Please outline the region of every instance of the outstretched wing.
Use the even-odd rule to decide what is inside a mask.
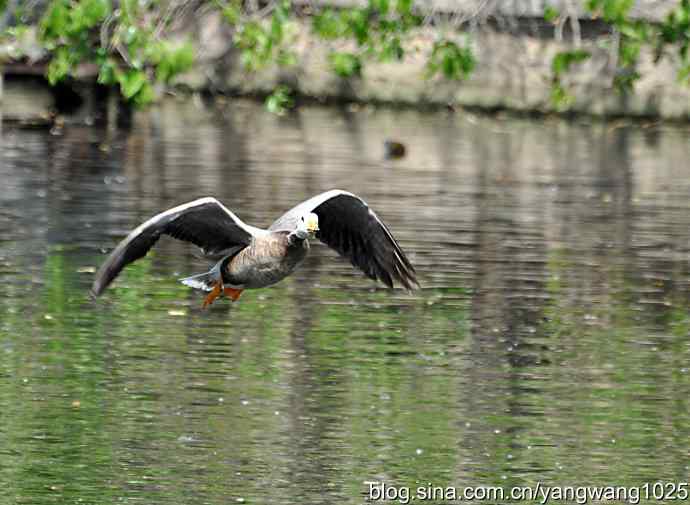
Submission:
[[[270,231],[287,230],[294,230],[300,218],[310,212],[317,213],[319,220],[319,230],[316,235],[320,240],[346,258],[373,280],[380,280],[389,287],[393,287],[394,281],[409,289],[420,286],[416,279],[415,270],[388,228],[360,197],[342,190],[332,190],[316,196],[301,203],[283,215],[270,226]]]
[[[245,247],[250,243],[252,236],[266,232],[244,223],[217,200],[211,197],[206,197],[171,208],[151,218],[132,231],[111,253],[97,273],[91,289],[92,296],[97,296],[101,294],[126,265],[146,255],[163,234],[198,245],[208,255],[216,255]]]

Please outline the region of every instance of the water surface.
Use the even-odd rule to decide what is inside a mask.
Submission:
[[[57,132],[3,128],[0,196],[0,503],[291,504],[364,503],[369,480],[400,486],[438,486],[623,485],[687,481],[690,473],[690,193],[688,128],[653,125],[526,120],[455,113],[307,107],[283,119],[264,112],[261,105],[242,101],[220,106],[171,101],[134,117],[131,129],[111,130],[74,125]],[[325,247],[316,244],[308,261],[295,275],[272,288],[245,292],[237,304],[223,300],[202,311],[202,296],[175,280],[207,269],[191,245],[163,238],[152,255],[130,267],[96,303],[86,295],[96,267],[130,229],[160,210],[200,196],[215,195],[251,225],[266,226],[283,211],[315,193],[337,187],[362,195],[389,225],[417,268],[423,289],[411,294],[375,285]],[[409,156],[396,162],[383,160],[383,141],[391,137],[407,143]]]

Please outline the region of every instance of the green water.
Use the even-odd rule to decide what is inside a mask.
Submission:
[[[637,486],[657,482],[687,482],[690,474],[690,186],[686,129],[644,125],[567,123],[551,119],[528,121],[457,114],[309,107],[285,119],[268,115],[259,105],[243,102],[221,107],[172,102],[135,116],[132,128],[110,131],[73,125],[54,136],[45,131],[3,128],[0,176],[0,504],[230,504],[366,504],[369,480],[396,486],[569,486]],[[251,225],[265,226],[298,201],[336,186],[362,195],[391,227],[417,268],[422,290],[409,294],[376,286],[323,246],[315,245],[303,269],[273,288],[245,292],[238,303],[222,300],[202,311],[203,295],[175,282],[208,267],[191,246],[165,238],[148,258],[130,266],[98,302],[87,297],[94,270],[126,232],[161,209],[204,195],[215,195]],[[406,142],[409,156],[397,161],[383,161],[383,141],[390,137]]]

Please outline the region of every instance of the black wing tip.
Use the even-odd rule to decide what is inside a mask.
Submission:
[[[406,291],[411,292],[422,289],[420,284],[415,277],[407,277],[398,279],[398,282],[404,287]]]
[[[89,291],[89,297],[93,300],[95,300],[103,293],[107,286],[103,284],[102,279],[97,278],[93,283]]]
[[[387,265],[375,260],[375,267],[373,272],[369,276],[373,279],[379,281],[391,289],[395,288],[397,284],[409,292],[422,288],[416,277],[416,272],[410,263],[408,269],[405,264],[397,262],[391,265]]]
[[[421,284],[420,284],[416,278],[411,278],[413,279],[408,279],[408,286],[406,286],[406,287],[408,291],[412,291],[421,290],[422,288]]]
[[[390,280],[379,277],[376,279],[390,289],[394,289],[399,286],[409,293],[422,289],[422,287],[416,278],[395,278],[395,280]]]

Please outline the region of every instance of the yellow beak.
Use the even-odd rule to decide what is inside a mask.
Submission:
[[[318,220],[313,218],[309,218],[307,221],[306,226],[307,230],[311,233],[315,233],[315,232],[319,231]]]

